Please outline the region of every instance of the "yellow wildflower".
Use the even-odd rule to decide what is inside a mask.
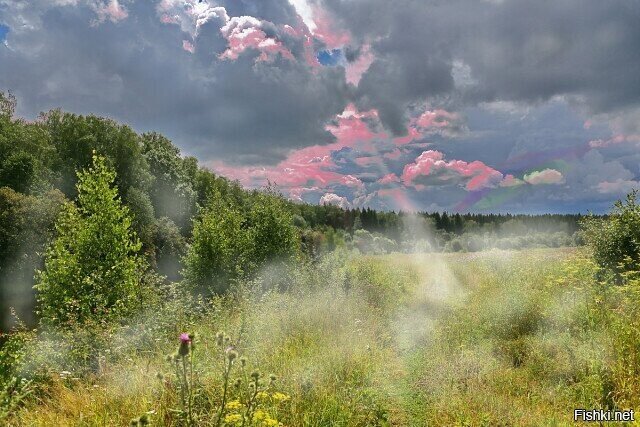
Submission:
[[[286,394],[280,392],[276,392],[271,396],[278,402],[282,402],[286,401],[290,399],[290,396]]]
[[[265,412],[261,410],[258,410],[254,413],[253,418],[253,419],[255,422],[264,420],[264,419],[268,418],[268,414]]]
[[[235,400],[228,402],[226,406],[228,410],[237,410],[243,407],[243,406],[238,400]]]
[[[225,416],[224,421],[226,424],[231,425],[240,425],[242,422],[242,417],[241,415],[236,413],[232,413]]]
[[[278,421],[272,418],[268,417],[262,422],[262,426],[267,427],[277,427],[279,423],[278,422]]]
[[[269,397],[268,393],[261,391],[256,394],[256,398],[259,399],[265,399]]]

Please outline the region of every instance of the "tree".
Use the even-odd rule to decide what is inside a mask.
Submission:
[[[184,276],[190,288],[198,292],[212,291],[216,293],[222,293],[227,290],[231,280],[236,279],[243,276],[250,244],[247,229],[243,227],[244,218],[241,212],[233,205],[224,201],[221,197],[214,197],[199,219],[194,222],[192,242],[184,262],[185,266]]]
[[[249,231],[249,237],[251,244],[251,251],[248,258],[252,268],[256,270],[266,263],[274,261],[287,261],[297,254],[299,238],[298,233],[293,223],[293,216],[286,208],[282,200],[272,192],[260,193],[256,196],[248,215]]]
[[[29,325],[33,325],[35,320],[33,313],[35,298],[33,290],[35,269],[42,268],[42,258],[41,254],[53,236],[55,220],[63,205],[65,200],[61,192],[54,190],[48,192],[40,197],[24,195],[6,187],[0,187],[0,313],[4,313],[4,318],[0,319],[0,330],[7,330],[11,327],[14,320],[10,314],[10,307],[14,309],[20,319]]]
[[[75,322],[83,323],[90,320],[117,319],[127,315],[133,310],[140,295],[140,286],[144,263],[139,253],[141,244],[132,228],[132,218],[128,208],[124,206],[118,196],[118,189],[114,185],[116,173],[107,167],[104,157],[93,156],[93,166],[78,173],[77,194],[77,203],[66,203],[56,223],[56,238],[46,251],[44,271],[39,272],[36,286],[39,305],[43,323],[63,325]]]
[[[168,217],[184,231],[189,225],[189,220],[194,211],[196,200],[196,194],[192,185],[192,181],[197,173],[197,168],[191,159],[181,159],[180,150],[172,144],[170,140],[157,133],[148,133],[141,136],[143,153],[154,179],[151,189],[151,197],[156,211],[159,217]]]
[[[212,196],[209,205],[194,224],[192,243],[186,258],[184,276],[191,288],[200,292],[209,290],[219,294],[225,292],[234,280],[249,278],[269,262],[289,260],[298,253],[300,238],[297,230],[293,223],[293,215],[286,209],[285,202],[271,192],[265,193],[256,192],[252,197],[250,206],[244,208],[219,195]]]

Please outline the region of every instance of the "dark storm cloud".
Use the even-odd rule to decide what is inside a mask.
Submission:
[[[323,129],[326,122],[345,108],[348,90],[342,69],[324,68],[313,71],[304,63],[276,57],[271,61],[256,61],[258,52],[247,50],[235,60],[221,60],[217,58],[227,45],[220,32],[220,22],[210,22],[202,26],[194,41],[176,25],[162,23],[156,11],[156,3],[139,1],[124,3],[129,16],[115,23],[108,21],[96,24],[95,8],[83,3],[58,7],[50,2],[40,2],[39,7],[29,8],[16,2],[4,2],[1,21],[22,31],[11,31],[7,41],[9,48],[0,48],[0,90],[11,90],[18,96],[20,112],[32,118],[40,111],[58,107],[75,112],[107,115],[131,124],[138,130],[158,130],[172,137],[188,152],[206,159],[223,158],[241,162],[268,162],[278,160],[288,149],[330,142],[334,137]],[[286,2],[256,2],[230,2],[229,12],[245,15],[257,12],[278,22],[297,22],[293,8]],[[193,55],[182,49],[182,39],[190,42],[196,47]],[[292,40],[291,50],[302,50]],[[275,31],[266,26],[265,32]]]
[[[492,1],[470,0],[416,0],[397,3],[384,0],[324,0],[323,4],[360,40],[371,40],[377,59],[362,79],[358,92],[367,104],[379,108],[386,125],[397,132],[403,126],[400,117],[409,103],[447,95],[448,102],[463,102],[468,106],[484,101],[507,100],[534,103],[548,100],[555,96],[564,96],[589,114],[609,114],[640,106],[640,3],[634,0],[590,1],[579,0],[541,1],[517,0]],[[469,67],[471,81],[453,88],[456,61]],[[637,112],[627,120],[630,125],[638,122]]]

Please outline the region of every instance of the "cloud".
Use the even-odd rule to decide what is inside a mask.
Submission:
[[[635,189],[640,188],[640,182],[635,180],[628,180],[618,179],[614,181],[605,181],[598,183],[597,188],[596,186],[598,192],[606,194],[612,194],[620,196],[630,192]]]
[[[326,193],[320,198],[319,204],[324,205],[326,204],[331,205],[335,205],[345,209],[352,207],[348,200],[344,197],[339,196],[333,193]]]
[[[174,140],[188,153],[204,160],[222,158],[238,163],[278,163],[290,149],[333,142],[336,138],[324,128],[328,121],[343,110],[348,101],[349,91],[343,68],[312,67],[307,63],[308,32],[290,4],[285,1],[246,3],[243,10],[236,1],[223,5],[193,0],[164,0],[160,2],[126,2],[127,19],[123,19],[123,2],[57,4],[40,0],[26,9],[19,2],[10,2],[0,10],[1,18],[11,29],[10,49],[0,48],[0,89],[11,90],[19,97],[19,113],[31,119],[41,111],[59,107],[75,112],[105,115],[133,125],[138,130],[158,130]],[[97,15],[94,4],[103,5],[103,14]],[[92,26],[101,16],[105,22]],[[118,20],[117,25],[111,24],[112,18]]]
[[[450,183],[463,186],[469,191],[494,187],[502,182],[503,174],[479,161],[468,162],[457,160],[445,161],[443,153],[429,149],[416,158],[414,163],[405,165],[402,175],[402,181],[407,185],[412,185],[418,188],[430,185],[446,183]]]
[[[553,184],[562,184],[564,181],[563,175],[559,171],[552,169],[545,169],[541,171],[536,171],[531,173],[524,176],[524,181],[532,185]]]
[[[127,9],[120,4],[118,0],[111,0],[105,3],[98,3],[94,6],[97,17],[95,23],[99,24],[104,22],[107,20],[111,21],[112,23],[116,23],[127,18],[128,17],[128,13]]]
[[[291,196],[317,203],[325,193],[344,197],[354,206],[456,206],[470,194],[510,194],[504,209],[532,205],[585,210],[591,202],[602,208],[640,176],[640,83],[637,78],[640,67],[640,10],[628,1],[565,0],[557,2],[452,0],[444,2],[413,0],[399,3],[380,0],[50,0],[0,0],[0,90],[10,90],[18,96],[18,114],[30,119],[51,108],[103,115],[128,123],[139,131],[156,130],[167,134],[188,154],[253,188],[274,180]]]

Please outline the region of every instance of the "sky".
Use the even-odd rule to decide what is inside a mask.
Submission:
[[[205,167],[254,189],[272,183],[291,200],[390,210],[539,213],[607,212],[611,204],[640,183],[640,1],[629,0],[271,0],[0,0],[0,91],[11,91],[18,99],[17,114],[30,120],[53,107],[80,114],[98,114],[126,123],[139,132],[158,131],[171,138],[184,154],[196,156]]]

